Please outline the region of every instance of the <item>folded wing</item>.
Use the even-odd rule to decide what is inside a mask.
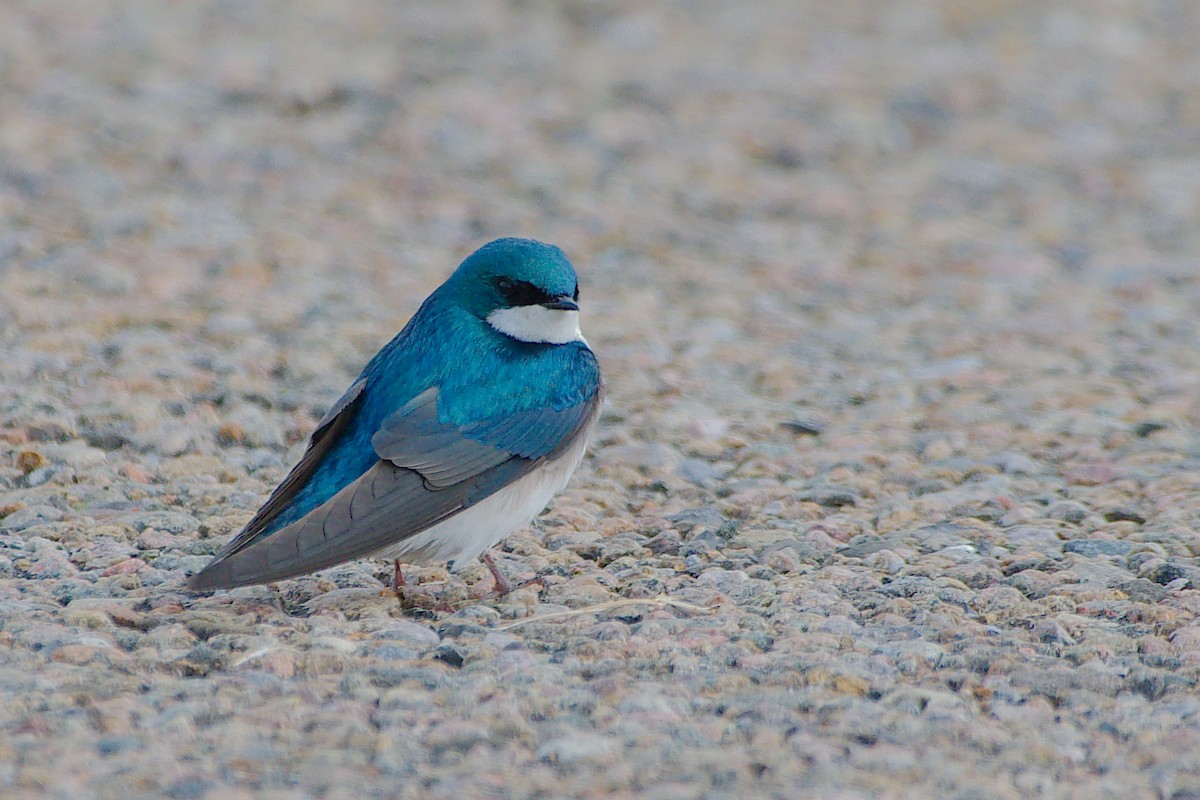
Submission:
[[[378,462],[357,479],[302,519],[264,537],[260,533],[313,471],[305,462],[320,458],[329,447],[325,439],[338,435],[345,424],[337,418],[352,413],[363,388],[352,388],[320,425],[303,459],[250,523],[189,585],[196,590],[254,584],[299,575],[370,554],[416,534],[482,500],[545,462],[562,454],[593,419],[599,405],[598,391],[577,404],[558,409],[532,409],[458,425],[438,420],[438,389],[429,389],[386,418],[371,440]]]

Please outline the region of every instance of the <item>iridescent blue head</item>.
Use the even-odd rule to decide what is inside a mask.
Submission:
[[[469,256],[459,267],[443,287],[461,305],[501,334],[527,343],[564,344],[582,339],[579,328],[579,291],[575,271],[563,252],[557,247],[526,239],[503,238],[485,245]]]

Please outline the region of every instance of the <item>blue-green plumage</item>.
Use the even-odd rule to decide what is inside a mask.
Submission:
[[[304,458],[237,538],[191,581],[195,589],[259,582],[311,570],[389,546],[388,518],[398,521],[393,539],[417,535],[561,456],[591,429],[602,384],[596,359],[571,322],[577,318],[578,289],[574,270],[560,249],[527,239],[500,239],[477,250],[424,303],[402,331],[370,360],[356,381],[317,428]],[[272,539],[296,538],[296,551],[312,545],[313,559],[272,552]],[[368,504],[363,486],[369,479],[375,503],[396,502],[387,516]],[[319,534],[306,530],[306,517],[325,515]],[[404,487],[383,493],[381,481]],[[360,519],[364,535],[355,542],[355,525]],[[346,495],[353,489],[358,493],[352,508]]]

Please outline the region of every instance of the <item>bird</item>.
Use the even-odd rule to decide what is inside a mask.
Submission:
[[[579,466],[599,415],[604,389],[599,363],[579,329],[579,287],[575,270],[561,248],[530,239],[501,238],[477,249],[425,300],[401,331],[368,362],[358,377],[317,424],[300,459],[249,522],[186,585],[196,592],[275,582],[371,555],[395,561],[394,587],[399,595],[403,581],[400,564],[447,564],[456,573],[480,558],[492,574],[496,595],[513,589],[488,550],[529,522],[561,491]]]

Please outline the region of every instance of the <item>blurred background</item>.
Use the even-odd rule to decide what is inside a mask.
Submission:
[[[1098,293],[1195,275],[1200,241],[1200,8],[1188,2],[760,2],[751,7],[723,2],[322,2],[70,3],[39,0],[0,7],[0,274],[8,340],[39,344],[9,361],[10,378],[28,379],[47,358],[61,365],[131,324],[221,350],[235,336],[268,366],[290,365],[293,381],[324,374],[331,354],[350,375],[466,253],[497,235],[529,235],[562,245],[582,270],[590,334],[617,370],[674,369],[685,347],[750,346],[743,363],[784,347],[804,370],[819,370],[831,349],[871,353],[886,334],[869,310],[927,297],[997,319],[1045,296],[1046,286],[1092,286]],[[744,364],[701,376],[756,387],[783,403],[820,403],[789,379],[798,365]],[[1053,339],[1081,296],[1071,289],[1051,300],[1047,336]],[[953,329],[929,333],[942,341],[928,359],[955,354]],[[332,400],[346,375],[337,375],[319,401]]]
[[[291,2],[6,0],[0,4],[0,546],[0,785],[6,797],[356,797],[635,796],[662,776],[654,797],[793,797],[802,784],[827,797],[1196,797],[1197,681],[1200,499],[1200,4],[1192,0],[914,0]],[[722,609],[718,615],[579,616],[493,638],[500,614],[484,603],[463,612],[481,625],[414,624],[378,592],[387,576],[370,562],[287,583],[286,592],[192,598],[178,584],[251,514],[292,463],[317,418],[468,252],[502,234],[558,243],[580,270],[585,330],[611,386],[596,444],[573,484],[508,557],[567,574],[521,614],[665,592]],[[373,637],[388,625],[402,645],[384,654]]]

